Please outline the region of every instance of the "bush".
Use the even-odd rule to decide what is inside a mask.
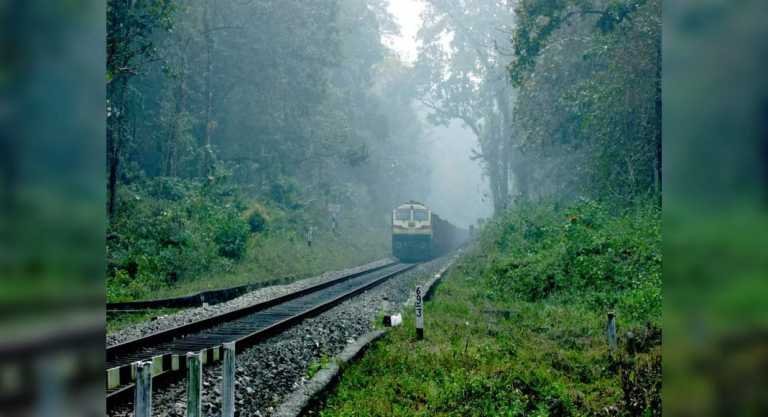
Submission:
[[[237,260],[241,259],[245,253],[249,231],[249,227],[237,214],[230,211],[222,213],[222,217],[218,221],[216,227],[215,241],[218,247],[218,254],[229,259]]]
[[[232,261],[241,259],[246,251],[249,229],[248,223],[241,218],[235,196],[229,195],[209,184],[204,185],[190,181],[157,179],[124,187],[119,195],[119,210],[109,227],[107,246],[108,274],[108,295],[110,300],[139,298],[143,294],[172,285],[180,279],[192,279],[206,272],[231,269]]]
[[[593,201],[583,201],[564,210],[560,210],[548,205],[517,206],[484,228],[481,238],[484,267],[480,268],[489,284],[494,296],[519,298],[535,302],[551,296],[568,297],[601,309],[615,308],[621,310],[626,317],[661,319],[661,230],[660,209],[653,202],[623,209],[610,208]]]
[[[266,230],[269,217],[268,214],[267,209],[263,206],[257,203],[255,203],[245,212],[244,217],[248,223],[251,233],[258,233],[262,232]]]

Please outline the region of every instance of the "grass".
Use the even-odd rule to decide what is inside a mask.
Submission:
[[[312,361],[309,365],[307,371],[307,379],[313,378],[318,372],[324,368],[330,363],[330,359],[327,355],[323,354],[319,360]]]
[[[162,298],[186,295],[206,290],[231,287],[281,278],[291,278],[295,280],[325,272],[359,265],[389,256],[389,243],[372,232],[354,235],[350,233],[349,237],[335,236],[329,233],[317,234],[314,239],[313,246],[309,247],[301,238],[283,235],[271,236],[255,236],[249,241],[246,256],[229,272],[206,274],[195,279],[181,280],[171,287],[161,288],[146,296],[153,298]]]
[[[661,416],[661,249],[660,211],[653,202],[642,202],[632,207],[615,207],[587,200],[563,208],[550,204],[522,204],[486,223],[474,248],[456,264],[425,309],[425,341],[416,341],[412,312],[406,312],[404,326],[393,330],[343,375],[337,391],[331,394],[315,413],[325,417],[362,416]],[[608,310],[616,312],[620,347],[614,352],[609,351],[605,329]]]
[[[515,416],[626,415],[638,412],[644,415],[660,415],[660,344],[646,340],[635,355],[609,353],[604,332],[604,315],[579,304],[561,303],[555,299],[535,302],[487,297],[479,278],[461,269],[454,269],[436,291],[435,298],[425,306],[425,341],[415,341],[413,313],[406,313],[404,325],[396,328],[369,350],[362,360],[348,368],[342,376],[337,390],[324,400],[324,407],[312,413],[326,417],[359,416]],[[619,317],[619,332],[632,328],[638,336],[647,332],[636,323],[623,323]]]

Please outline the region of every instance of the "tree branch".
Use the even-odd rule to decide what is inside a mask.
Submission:
[[[479,139],[480,136],[480,131],[475,120],[471,119],[469,116],[459,113],[449,112],[428,101],[427,99],[421,98],[419,101],[427,107],[447,118],[452,119],[458,119],[464,122],[473,132]]]

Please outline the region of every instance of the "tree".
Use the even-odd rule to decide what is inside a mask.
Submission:
[[[636,2],[613,1],[604,3],[583,1],[559,1],[539,2],[521,1],[516,10],[518,24],[511,41],[514,48],[514,56],[509,66],[510,76],[520,92],[515,108],[515,119],[523,135],[520,142],[523,149],[549,171],[545,176],[555,182],[549,189],[553,194],[577,196],[608,197],[617,201],[629,201],[640,195],[650,193],[660,197],[661,187],[661,119],[660,2],[651,0]],[[558,160],[557,167],[546,163],[547,159]]]
[[[424,25],[419,34],[423,44],[417,64],[423,80],[421,93],[424,105],[431,110],[431,121],[444,124],[453,119],[458,119],[471,129],[479,141],[480,150],[475,156],[483,161],[485,170],[490,182],[495,212],[502,212],[510,202],[510,182],[513,156],[515,152],[512,140],[511,103],[513,92],[507,78],[503,53],[496,45],[507,38],[512,22],[511,9],[506,2],[491,0],[473,0],[460,2],[453,0],[430,0],[425,15]],[[519,191],[526,189],[522,176],[516,178]]]
[[[143,70],[146,63],[154,57],[156,51],[153,36],[157,31],[168,30],[172,27],[174,6],[172,0],[147,1],[141,0],[110,0],[107,5],[107,156],[108,182],[108,214],[110,218],[114,215],[120,165],[124,146],[131,134],[126,123],[132,110],[130,107],[132,98],[128,89],[128,81]]]

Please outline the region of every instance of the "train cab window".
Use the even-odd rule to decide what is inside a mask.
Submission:
[[[423,209],[415,209],[414,212],[414,220],[419,221],[427,221],[428,219],[428,211]]]
[[[411,210],[409,209],[396,209],[395,219],[401,221],[407,221],[411,220]]]

